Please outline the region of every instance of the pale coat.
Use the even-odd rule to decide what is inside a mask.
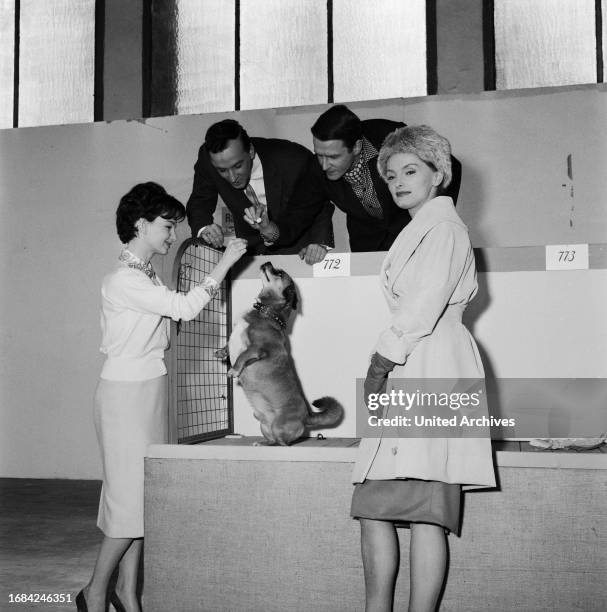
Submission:
[[[477,292],[477,283],[474,256],[466,227],[456,212],[451,197],[440,196],[425,203],[412,220],[402,231],[387,254],[380,272],[380,282],[391,313],[391,325],[380,334],[375,350],[385,357],[398,364],[390,375],[391,379],[455,378],[484,379],[484,370],[476,344],[461,320],[464,309]],[[490,438],[385,438],[377,437],[362,439],[353,474],[353,482],[362,482],[365,478],[376,479],[413,478],[463,484],[465,488],[495,486]]]

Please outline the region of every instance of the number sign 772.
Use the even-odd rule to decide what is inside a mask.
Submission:
[[[313,277],[325,277],[346,276],[350,275],[350,253],[328,253],[322,261],[313,265]]]

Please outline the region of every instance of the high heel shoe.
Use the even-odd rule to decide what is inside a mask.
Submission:
[[[110,596],[110,602],[115,609],[116,612],[126,612],[126,610],[116,592],[117,591],[113,591]]]
[[[88,612],[88,609],[86,601],[84,594],[83,589],[77,594],[75,601],[75,602],[77,606],[77,612]]]

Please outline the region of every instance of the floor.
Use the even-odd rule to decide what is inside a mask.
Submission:
[[[23,611],[76,610],[74,599],[76,594],[89,579],[93,568],[101,535],[95,524],[101,482],[88,480],[63,480],[13,479],[1,478],[0,483],[0,612]],[[66,603],[40,601],[23,603],[11,602],[11,597],[18,594],[47,595],[53,594],[62,595]]]

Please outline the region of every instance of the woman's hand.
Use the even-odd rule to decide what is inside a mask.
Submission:
[[[377,352],[372,355],[371,360],[364,383],[364,399],[366,407],[369,404],[368,397],[371,393],[377,394],[385,392],[386,388],[388,375],[392,370],[396,364],[383,356]],[[373,412],[379,416],[378,411]]]
[[[240,238],[234,238],[229,241],[227,245],[224,253],[222,258],[225,262],[230,267],[237,261],[246,253],[247,245],[247,240]]]
[[[218,284],[222,282],[229,270],[231,266],[235,263],[245,254],[247,246],[247,240],[239,238],[234,238],[229,241],[224,252],[222,257],[209,275],[209,277],[215,280]]]

